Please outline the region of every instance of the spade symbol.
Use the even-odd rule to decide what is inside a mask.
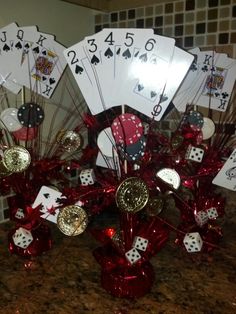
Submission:
[[[164,95],[161,95],[160,98],[160,102],[163,102],[167,100],[168,99],[168,95],[167,97],[164,93]]]
[[[101,61],[94,55],[91,60],[91,63],[95,65],[96,65]]]
[[[50,195],[49,193],[44,193],[46,194],[43,194],[46,199],[47,199],[51,196]]]
[[[39,52],[39,47],[38,46],[34,48],[33,51],[33,52],[38,54]]]
[[[14,46],[18,49],[21,49],[22,47],[22,46],[21,42],[19,42]]]
[[[42,76],[42,80],[44,81],[48,79],[44,76]]]
[[[54,78],[50,78],[49,81],[50,85],[54,84],[55,83],[55,79]]]
[[[47,53],[46,49],[45,51],[44,49],[42,52],[43,55],[46,55]]]
[[[29,49],[29,47],[30,47],[28,43],[24,46],[24,48]]]
[[[3,51],[7,52],[11,49],[10,48],[6,43],[3,47]]]
[[[85,70],[83,68],[78,65],[76,65],[75,69],[75,73],[78,74],[83,74],[81,73]]]
[[[113,56],[113,53],[111,49],[109,48],[108,48],[105,53],[105,55],[104,53],[105,57],[109,58]]]
[[[142,61],[140,62],[147,62],[147,53],[143,54],[138,58]]]
[[[126,59],[131,58],[131,54],[129,50],[130,49],[126,49],[124,53],[121,55]]]
[[[151,90],[150,96],[151,94],[151,98],[155,97],[157,94],[156,92],[152,91]]]
[[[140,91],[144,89],[144,86],[140,84],[138,84],[137,89],[138,87],[138,91]]]

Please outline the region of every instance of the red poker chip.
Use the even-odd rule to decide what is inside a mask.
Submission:
[[[37,127],[33,128],[22,127],[22,128],[16,131],[12,132],[12,133],[17,140],[27,141],[32,140],[36,138],[38,133],[38,129]]]
[[[117,144],[123,144],[130,145],[135,143],[139,141],[143,134],[143,126],[140,119],[135,115],[129,113],[125,113],[115,118],[111,126],[112,132],[115,140]]]

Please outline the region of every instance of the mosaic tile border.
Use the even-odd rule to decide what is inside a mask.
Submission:
[[[102,14],[95,15],[95,33],[104,28],[153,28],[155,33],[175,38],[177,46],[188,49],[196,46],[200,47],[236,44],[236,0],[182,0],[180,1],[158,4],[150,6],[142,7]]]

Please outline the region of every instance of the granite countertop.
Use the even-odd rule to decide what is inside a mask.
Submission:
[[[100,267],[94,259],[92,253],[93,249],[100,245],[87,233],[74,237],[65,237],[54,224],[50,224],[54,240],[53,248],[45,254],[31,260],[26,260],[16,255],[10,255],[7,246],[7,233],[12,224],[6,223],[0,226],[0,314],[38,314],[42,313],[53,314],[81,314],[85,313],[112,314],[169,314],[173,313],[206,314],[230,314],[236,313],[236,214],[235,206],[236,198],[235,192],[227,192],[227,206],[226,215],[222,222],[224,234],[220,249],[215,251],[210,255],[200,255],[196,258],[174,246],[171,241],[151,260],[156,275],[155,282],[150,293],[139,299],[131,300],[116,298],[108,294],[100,285]],[[109,226],[109,221],[104,221],[107,225]]]

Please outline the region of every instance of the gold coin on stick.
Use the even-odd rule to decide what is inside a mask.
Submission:
[[[57,139],[58,142],[64,150],[70,153],[74,152],[82,147],[83,143],[82,136],[78,133],[74,131],[62,131],[58,134]]]
[[[122,182],[119,186],[116,192],[116,202],[118,207],[121,211],[132,212],[134,213],[139,211],[144,208],[148,201],[149,197],[149,192],[148,187],[144,181],[139,178],[135,177],[130,177]]]
[[[2,160],[3,164],[9,172],[18,173],[18,172],[22,172],[27,169],[30,164],[31,160],[31,158],[30,154],[27,149],[23,148],[25,147],[15,145],[5,150],[3,154],[3,158]]]
[[[57,225],[61,232],[69,236],[75,236],[80,234],[85,231],[86,228],[88,224],[88,218],[87,214],[84,209],[79,206],[75,205],[71,205],[63,208],[60,211],[57,218]]]

